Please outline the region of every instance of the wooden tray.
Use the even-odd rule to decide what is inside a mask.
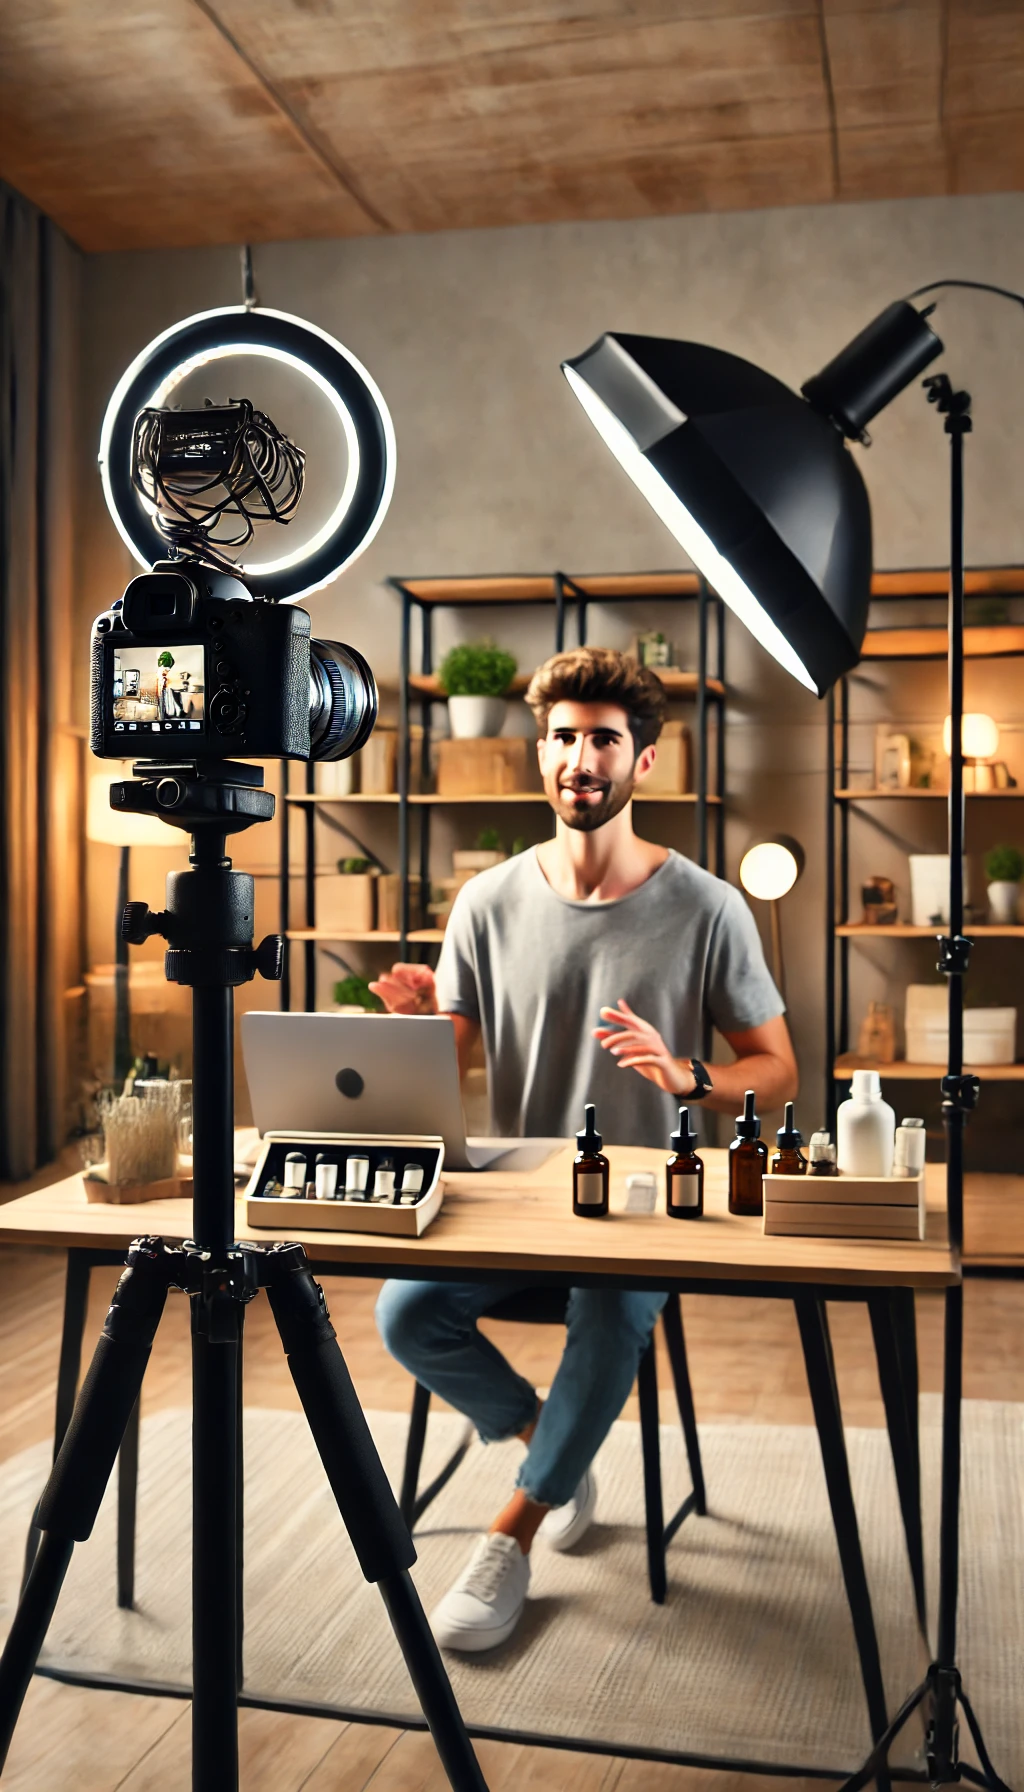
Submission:
[[[92,1174],[86,1173],[83,1178],[87,1201],[91,1203],[133,1205],[161,1199],[192,1198],[193,1184],[191,1175],[179,1175],[149,1183],[110,1184],[94,1170]],[[101,1170],[105,1167],[100,1165],[95,1168]]]

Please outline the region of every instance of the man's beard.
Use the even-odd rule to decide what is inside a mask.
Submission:
[[[632,778],[618,782],[586,778],[578,780],[567,780],[546,793],[557,816],[567,826],[578,831],[595,831],[605,825],[627,805],[633,795],[634,785]],[[573,789],[599,791],[601,795],[598,801],[579,807],[568,799]]]

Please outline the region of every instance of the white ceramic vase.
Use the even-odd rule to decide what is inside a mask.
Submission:
[[[507,707],[505,698],[474,695],[453,695],[448,698],[448,710],[451,735],[455,738],[494,738],[500,734],[505,719]]]
[[[1015,924],[1018,919],[1018,909],[1020,894],[1020,883],[1003,879],[988,883],[987,889],[988,903],[993,923],[1003,925]]]

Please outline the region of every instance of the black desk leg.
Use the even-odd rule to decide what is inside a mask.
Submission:
[[[888,1725],[879,1652],[850,1479],[825,1301],[819,1294],[799,1294],[794,1301],[839,1553],[864,1682],[872,1739],[877,1741]],[[888,1792],[889,1778],[880,1773],[877,1782],[881,1792]]]
[[[140,1401],[136,1400],[123,1435],[118,1455],[117,1520],[117,1600],[119,1608],[130,1610],[134,1605],[135,1550],[140,1414]]]
[[[655,1352],[653,1338],[640,1360],[637,1378],[641,1425],[647,1547],[651,1599],[658,1604],[664,1604],[667,1587],[665,1532],[661,1479],[658,1392]]]
[[[919,1471],[916,1361],[916,1341],[910,1357],[906,1345],[907,1316],[905,1309],[897,1315],[897,1300],[905,1291],[874,1290],[867,1296],[882,1395],[912,1579],[918,1622],[924,1634],[926,1617],[924,1564]],[[913,1329],[913,1296],[910,1292],[910,1325]]]
[[[694,1510],[699,1515],[707,1515],[706,1494],[692,1392],[690,1381],[681,1311],[681,1296],[671,1293],[662,1312],[662,1323],[673,1375],[677,1403],[689,1464],[694,1496]]]
[[[56,1395],[53,1456],[55,1460],[70,1422],[76,1399],[80,1372],[83,1337],[87,1313],[91,1264],[88,1252],[69,1249],[67,1255],[64,1310]],[[21,1592],[23,1591],[39,1545],[40,1535],[34,1515],[27,1535]]]

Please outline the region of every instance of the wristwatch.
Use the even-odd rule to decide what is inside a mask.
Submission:
[[[702,1100],[713,1088],[712,1080],[704,1064],[696,1058],[691,1058],[690,1067],[695,1080],[695,1089],[685,1098],[690,1102]]]

